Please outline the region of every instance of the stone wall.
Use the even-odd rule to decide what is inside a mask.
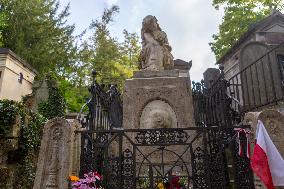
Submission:
[[[4,136],[0,136],[0,189],[12,189],[16,178],[15,177],[17,169],[15,164],[9,164],[8,161],[8,155],[9,153],[17,150],[19,146],[18,145],[20,133],[20,118],[21,117],[17,116],[15,124],[11,126],[11,129],[9,133]]]

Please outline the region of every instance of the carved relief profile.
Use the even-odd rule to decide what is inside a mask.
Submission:
[[[172,108],[169,104],[161,100],[154,100],[146,105],[143,110],[140,119],[140,128],[146,129],[161,128],[175,128],[177,125],[177,119],[175,113]]]
[[[61,128],[55,127],[52,132],[52,140],[50,148],[50,153],[51,151],[49,162],[50,160],[50,163],[48,168],[47,179],[46,188],[58,188],[57,172],[58,166],[59,157],[58,156],[59,149],[59,145],[61,138],[63,132]]]
[[[146,70],[157,71],[167,69],[172,69],[174,65],[173,61],[173,57],[171,53],[171,48],[168,42],[167,36],[165,32],[161,30],[161,29],[157,21],[156,17],[149,15],[148,14],[143,20],[141,32],[142,44],[142,50],[140,56],[139,65],[139,69]]]

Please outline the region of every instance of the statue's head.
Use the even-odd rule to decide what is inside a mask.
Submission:
[[[146,16],[143,20],[142,25],[142,32],[152,32],[157,30],[161,30],[159,26],[158,22],[155,16],[150,15]]]

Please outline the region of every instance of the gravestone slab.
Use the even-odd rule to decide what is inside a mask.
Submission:
[[[220,75],[220,70],[216,68],[209,68],[203,73],[204,83],[204,84],[206,88],[210,88],[213,83],[219,78],[221,74]]]
[[[74,131],[79,128],[79,123],[75,121],[68,121],[62,118],[55,118],[48,121],[44,127],[43,136],[41,143],[40,151],[37,165],[36,176],[33,189],[59,189],[68,188],[68,182],[69,176],[73,174],[78,175],[79,162],[78,155],[76,155],[76,149],[79,148],[77,138]]]

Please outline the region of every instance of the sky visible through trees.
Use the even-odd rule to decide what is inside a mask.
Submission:
[[[124,80],[132,76],[133,71],[137,69],[137,63],[140,50],[140,27],[143,17],[149,14],[156,15],[161,26],[168,35],[170,44],[173,48],[174,57],[183,59],[187,61],[193,59],[193,67],[190,74],[194,80],[202,78],[202,73],[209,67],[213,67],[215,63],[236,41],[248,28],[250,24],[259,20],[270,14],[272,9],[283,10],[283,0],[258,0],[254,1],[246,0],[242,1],[234,0],[214,0],[209,4],[202,0],[185,1],[156,1],[151,3],[152,7],[148,9],[147,0],[141,4],[137,1],[127,4],[122,0],[102,1],[95,0],[95,6],[85,11],[94,16],[84,29],[79,23],[81,19],[85,24],[84,14],[73,24],[72,4],[79,3],[75,0],[71,0],[71,4],[67,4],[65,0],[1,0],[0,5],[0,47],[9,48],[39,71],[39,80],[48,72],[57,78],[60,87],[67,101],[69,111],[77,111],[85,101],[88,95],[86,86],[90,83],[90,72],[95,68],[98,72],[98,81],[107,84],[116,84],[122,92]],[[224,11],[223,19],[217,32],[219,15],[215,13]],[[167,14],[159,18],[159,16],[166,7]],[[202,18],[207,18],[208,22],[202,22]],[[210,46],[215,56],[210,54]],[[119,6],[111,5],[116,2]],[[188,13],[189,9],[193,12]],[[118,21],[119,26],[115,25]]]

